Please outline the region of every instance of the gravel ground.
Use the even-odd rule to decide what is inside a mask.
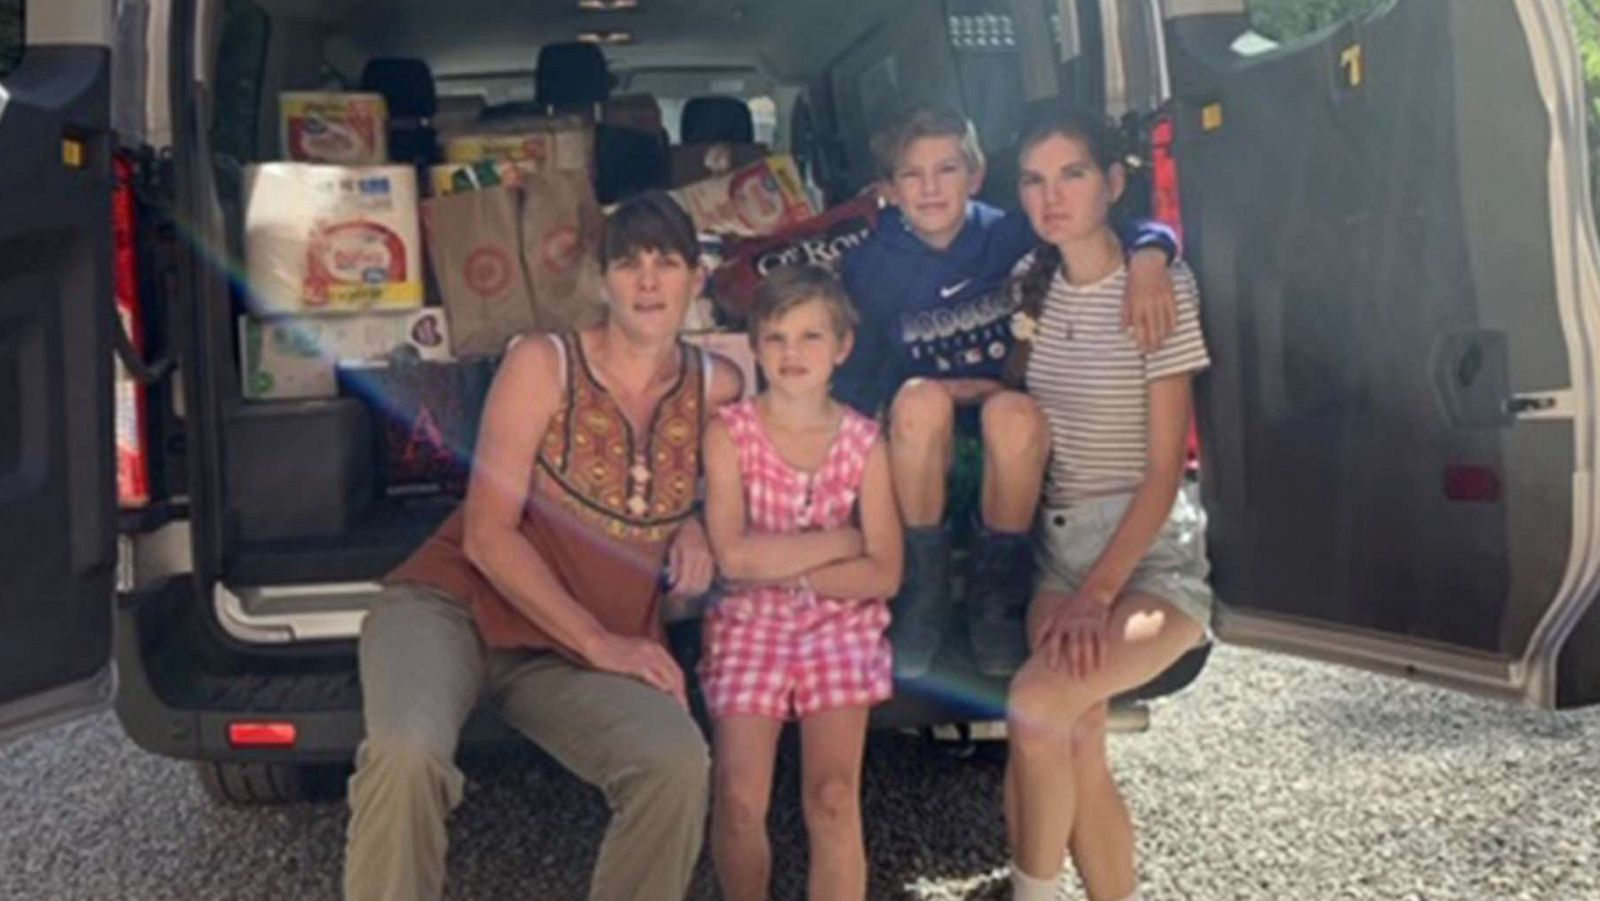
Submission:
[[[1151,732],[1113,737],[1112,754],[1139,828],[1140,865],[1146,899],[1600,899],[1600,712],[1554,715],[1517,709],[1349,671],[1222,647],[1194,689],[1156,705]],[[0,899],[329,899],[336,898],[345,814],[340,804],[233,810],[207,801],[187,765],[136,750],[108,714],[28,739],[0,751]],[[957,761],[901,736],[878,736],[869,751],[865,804],[875,898],[988,899],[1004,897],[1003,827],[999,815],[999,767],[990,760]],[[566,899],[580,896],[605,814],[598,795],[532,755],[471,761],[467,799],[452,823],[450,899]],[[801,897],[802,833],[790,751],[773,816],[777,898]],[[694,897],[714,897],[704,866]],[[1083,897],[1074,882],[1064,897]]]

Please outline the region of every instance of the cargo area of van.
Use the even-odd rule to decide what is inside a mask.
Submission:
[[[740,313],[761,273],[786,261],[831,264],[864,237],[878,211],[870,138],[875,127],[900,108],[925,102],[969,111],[990,162],[984,198],[1005,205],[1014,199],[1014,145],[1028,98],[1063,94],[1100,105],[1101,61],[1090,51],[1103,24],[1090,3],[1063,19],[1061,4],[993,2],[765,3],[595,3],[534,6],[227,0],[193,21],[205,91],[172,108],[171,180],[178,208],[193,211],[171,227],[174,255],[199,259],[181,276],[182,324],[195,338],[184,399],[182,464],[156,461],[155,470],[188,482],[186,525],[201,597],[159,586],[137,605],[149,693],[162,708],[207,712],[178,731],[209,753],[249,760],[343,758],[360,733],[352,641],[382,575],[409,554],[461,499],[480,403],[507,337],[528,328],[561,329],[591,321],[592,248],[579,248],[570,279],[538,278],[552,252],[541,236],[566,231],[591,237],[600,211],[644,190],[670,190],[695,218],[711,276],[685,337],[731,357],[755,379]],[[965,728],[1002,717],[1005,680],[978,676],[962,638],[953,635],[928,685],[907,687],[876,716],[880,726]],[[258,719],[292,711],[299,726],[294,754],[233,747],[218,726],[245,709]],[[275,793],[270,778],[225,767],[206,771],[225,796]],[[1204,647],[1140,695],[1166,694],[1188,683],[1204,665]],[[680,658],[696,654],[697,622],[689,618],[671,630]],[[1150,172],[1143,170],[1137,207],[1149,216]],[[496,736],[496,723],[475,721],[467,735]],[[172,420],[158,396],[151,420]]]
[[[1255,31],[1246,0],[815,0],[570,0],[535,5],[473,0],[179,0],[151,4],[150,48],[185,47],[146,62],[167,103],[146,104],[136,186],[143,220],[146,356],[176,365],[146,374],[148,494],[122,515],[129,557],[116,634],[125,682],[118,704],[124,725],[144,747],[222,764],[206,772],[225,797],[266,800],[300,790],[289,764],[347,761],[361,733],[353,640],[378,584],[460,501],[479,407],[505,339],[523,329],[572,327],[595,315],[589,239],[606,207],[644,190],[670,190],[694,215],[713,276],[685,337],[741,358],[740,305],[767,266],[794,261],[833,263],[870,228],[877,208],[870,135],[896,108],[925,102],[957,108],[972,118],[989,162],[982,199],[1014,206],[1017,138],[1031,102],[1066,98],[1118,120],[1132,148],[1126,213],[1171,222],[1199,279],[1213,368],[1197,385],[1201,480],[1223,638],[1564,707],[1600,698],[1600,639],[1600,616],[1586,603],[1600,578],[1584,429],[1592,319],[1577,310],[1592,254],[1581,129],[1560,48],[1566,26],[1534,3],[1383,2],[1282,45]],[[980,678],[956,639],[925,686],[906,686],[875,717],[883,727],[963,727],[1001,717],[1005,680]],[[1203,647],[1129,701],[1178,691],[1204,667]],[[291,745],[241,745],[235,726],[293,721]],[[675,650],[693,656],[697,629],[692,619],[673,627]],[[468,743],[506,733],[482,716],[468,726]]]
[[[550,4],[524,9],[503,5],[236,2],[222,5],[209,138],[228,258],[243,278],[230,286],[226,316],[209,317],[206,345],[226,350],[208,394],[222,423],[216,560],[243,629],[338,604],[329,592],[274,593],[273,586],[362,582],[397,563],[459,498],[464,458],[470,454],[474,412],[507,334],[522,328],[564,329],[593,317],[570,301],[576,286],[537,285],[541,254],[534,231],[594,230],[595,209],[651,188],[672,190],[695,213],[715,275],[689,329],[751,368],[733,331],[754,279],[743,271],[798,252],[828,263],[869,228],[877,204],[854,199],[874,180],[868,143],[872,126],[903,103],[938,102],[981,111],[977,125],[995,164],[990,193],[1003,201],[1011,191],[1006,163],[1024,104],[1020,43],[1055,33],[1044,4],[1025,4],[1035,15],[1020,28],[1009,3],[735,4],[716,3]],[[315,198],[373,176],[406,181],[392,207],[407,278],[381,286],[377,300],[311,298],[306,287],[314,221],[365,215],[361,196],[330,214]],[[500,258],[516,258],[534,285],[497,294],[501,313],[486,313],[471,281],[521,281],[487,266],[484,242],[463,230],[506,232]],[[504,185],[540,169],[582,173],[592,196],[570,204],[549,183]],[[338,366],[392,356],[395,350],[417,357],[418,366]]]

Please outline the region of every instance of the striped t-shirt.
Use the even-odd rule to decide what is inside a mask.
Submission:
[[[1177,304],[1176,329],[1153,354],[1144,355],[1120,324],[1128,275],[1125,266],[1093,285],[1071,286],[1059,272],[1051,283],[1035,333],[1026,374],[1028,390],[1040,404],[1051,424],[1052,453],[1046,481],[1045,502],[1049,507],[1067,506],[1091,497],[1135,491],[1144,479],[1147,456],[1148,383],[1160,378],[1203,370],[1210,362],[1199,322],[1199,299],[1193,272],[1180,260],[1171,269]],[[1023,273],[1032,262],[1031,254],[1019,263],[1016,272]]]

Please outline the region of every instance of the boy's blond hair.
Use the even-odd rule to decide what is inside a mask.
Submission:
[[[842,337],[859,326],[859,317],[838,277],[832,271],[820,266],[807,264],[781,267],[770,272],[758,286],[747,316],[747,331],[753,347],[758,343],[762,326],[779,318],[796,307],[813,300],[822,302],[827,308],[837,335]]]
[[[984,169],[985,158],[974,127],[964,116],[944,108],[925,106],[910,108],[895,116],[886,127],[874,134],[871,146],[880,177],[885,180],[891,180],[907,148],[915,141],[926,138],[944,137],[957,140],[970,172],[976,173]]]

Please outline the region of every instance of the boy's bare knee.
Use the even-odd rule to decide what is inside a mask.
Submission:
[[[950,434],[953,430],[955,405],[952,397],[944,387],[935,382],[923,379],[909,381],[897,394],[892,404],[890,418],[892,440],[926,441]]]
[[[1017,391],[1003,391],[990,396],[981,407],[980,416],[986,451],[1039,453],[1047,447],[1049,434],[1048,421],[1036,401],[1027,395]]]

